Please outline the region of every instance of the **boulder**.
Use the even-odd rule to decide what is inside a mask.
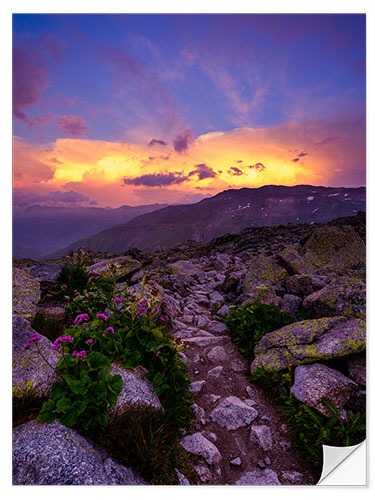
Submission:
[[[12,365],[12,378],[13,396],[20,397],[31,391],[41,395],[47,396],[50,392],[53,384],[57,379],[54,368],[59,358],[57,353],[51,350],[52,343],[45,337],[41,334],[39,343],[32,343],[31,347],[25,350],[24,348],[30,338],[37,333],[26,319],[21,316],[14,315],[12,322],[13,332]]]
[[[277,262],[284,268],[285,268],[290,275],[301,274],[312,274],[313,270],[312,266],[308,264],[300,254],[296,248],[291,247],[287,247],[280,252],[276,255]]]
[[[141,377],[137,371],[132,371],[125,369],[118,363],[113,363],[110,371],[111,375],[119,374],[123,381],[123,387],[118,397],[118,399],[114,407],[110,410],[110,415],[121,415],[130,407],[144,406],[153,408],[157,410],[163,409],[158,397],[155,392],[150,381]]]
[[[63,307],[59,306],[49,306],[45,307],[38,308],[36,313],[31,323],[32,328],[34,328],[38,333],[42,334],[48,338],[53,341],[58,337],[63,334],[66,323],[66,313]]]
[[[251,372],[254,373],[258,367],[262,367],[268,371],[279,371],[291,366],[295,366],[318,361],[334,359],[362,352],[366,346],[365,338],[366,330],[364,320],[347,320],[343,317],[334,317],[332,318],[322,318],[311,320],[306,320],[288,325],[276,331],[266,334],[256,346],[254,350],[255,358],[251,366]]]
[[[366,250],[364,242],[356,232],[352,226],[327,226],[315,229],[311,236],[303,246],[302,251],[305,261],[316,269],[338,273],[354,268],[366,262]]]
[[[342,315],[350,318],[355,317],[364,318],[366,309],[366,287],[363,281],[355,278],[345,277],[339,277],[332,281],[330,284],[306,297],[303,302],[303,307],[307,310],[311,312],[314,317],[335,316]]]
[[[273,486],[273,485],[277,486],[281,484],[275,471],[271,469],[267,468],[261,471],[256,470],[248,472],[243,475],[236,481],[235,485],[260,485]]]
[[[121,256],[113,258],[102,260],[92,265],[87,268],[87,272],[90,274],[100,273],[104,275],[102,276],[109,277],[112,273],[114,269],[117,276],[126,276],[138,270],[142,267],[142,264],[138,261],[128,256]]]
[[[305,274],[297,274],[289,277],[285,282],[285,286],[287,293],[303,297],[311,294],[318,290],[323,288],[328,282],[327,278],[320,276],[311,275]]]
[[[247,273],[243,281],[243,288],[245,292],[251,294],[256,287],[262,285],[268,287],[275,285],[279,282],[287,278],[287,272],[272,259],[262,254],[261,254],[250,261]]]
[[[199,432],[189,435],[185,436],[180,442],[181,446],[187,451],[195,455],[202,456],[206,461],[209,465],[218,464],[222,458],[220,453],[216,446],[212,443]]]
[[[299,297],[295,295],[289,294],[285,294],[283,297],[281,304],[281,309],[283,310],[292,316],[296,316],[300,305],[302,301],[303,300]]]
[[[47,283],[51,284],[57,282],[61,271],[63,266],[62,264],[54,263],[40,262],[30,268],[28,272],[31,276],[37,280],[42,283]]]
[[[107,452],[81,436],[73,429],[63,426],[57,422],[50,424],[43,424],[36,421],[31,421],[26,424],[21,425],[13,430],[13,485],[143,485],[148,484],[130,469],[121,465],[110,458]]]
[[[218,405],[213,410],[210,415],[211,420],[227,430],[235,430],[241,427],[247,426],[257,418],[258,412],[253,408],[233,395],[220,401]]]
[[[366,356],[364,351],[363,353],[354,355],[348,357],[347,362],[348,370],[350,378],[354,380],[358,384],[363,387],[366,387]]]
[[[331,402],[335,406],[337,410],[341,411],[350,398],[357,392],[358,388],[356,383],[338,371],[321,364],[316,363],[312,365],[297,367],[294,373],[294,383],[291,389],[291,393],[300,401],[310,407],[314,408],[323,415],[329,417],[333,413],[323,404],[322,400],[325,399]]]
[[[31,277],[29,274],[22,270],[17,268],[13,268],[13,278],[12,301],[12,309],[13,313],[30,319],[35,315],[37,308],[37,304],[40,299],[40,285],[39,281]]]

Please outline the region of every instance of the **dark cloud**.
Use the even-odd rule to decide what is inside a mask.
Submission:
[[[259,162],[253,165],[248,165],[247,167],[251,169],[255,169],[259,171],[264,171],[266,168],[267,167],[263,164]]]
[[[231,175],[235,176],[239,176],[243,175],[243,173],[241,169],[232,166],[232,167],[229,168],[228,173]]]
[[[13,205],[17,207],[27,207],[36,203],[45,206],[67,206],[82,203],[90,202],[90,205],[97,204],[96,200],[92,200],[87,196],[72,190],[64,192],[58,191],[51,192],[46,195],[41,195],[36,193],[19,191],[15,190],[13,197]]]
[[[83,117],[79,116],[69,115],[71,116],[67,116],[63,115],[65,116],[60,116],[58,120],[56,121],[56,125],[67,135],[74,137],[79,137],[83,135],[88,131],[88,127]]]
[[[237,160],[236,163],[242,163],[244,161],[240,160]]]
[[[166,186],[175,184],[179,184],[187,180],[187,177],[183,176],[181,172],[172,172],[168,173],[147,174],[140,176],[132,178],[128,178],[124,177],[123,180],[124,184],[129,185],[139,186],[158,187]]]
[[[207,165],[203,163],[195,165],[196,169],[190,172],[188,175],[190,177],[194,175],[197,175],[199,180],[202,180],[208,178],[214,178],[218,175],[217,174],[212,168]]]
[[[151,146],[158,145],[163,146],[167,146],[168,143],[166,141],[158,139],[153,138],[149,143],[148,146],[153,147]]]
[[[296,158],[292,159],[293,162],[297,163],[298,162],[300,158]]]
[[[46,160],[52,163],[59,164],[63,164],[63,162],[62,162],[56,158],[54,157],[52,158],[48,158],[50,159]]]
[[[13,48],[13,116],[18,119],[29,125],[33,125],[33,120],[28,117],[24,112],[25,108],[38,103],[42,101],[42,93],[48,87],[49,81],[47,65],[43,59],[39,51],[34,48],[20,45]]]
[[[192,131],[189,129],[180,129],[177,133],[173,141],[174,148],[176,152],[181,153],[187,150],[189,146],[193,139]]]
[[[316,148],[319,148],[331,143],[335,142],[340,138],[336,136],[331,136],[333,137],[328,137],[317,143],[315,145]]]
[[[303,157],[308,155],[308,153],[304,151],[303,151],[297,155],[299,156],[297,157]]]

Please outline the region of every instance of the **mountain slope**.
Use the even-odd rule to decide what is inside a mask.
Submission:
[[[15,209],[13,215],[13,252],[15,258],[42,256],[55,251],[78,239],[89,236],[117,224],[124,223],[138,216],[167,206],[162,204],[152,204],[133,207],[124,205],[116,209],[91,207],[50,207],[35,205],[25,209]]]
[[[280,186],[266,186],[252,189],[248,188],[227,190],[212,197],[191,205],[170,206],[135,218],[128,222],[97,233],[89,238],[81,239],[49,256],[51,258],[59,257],[77,248],[90,246],[93,251],[122,252],[134,247],[147,251],[175,246],[189,239],[200,241],[207,241],[227,233],[236,233],[247,227],[280,225],[290,223],[326,222],[338,217],[353,215],[360,210],[365,210],[366,194],[365,188],[332,188],[301,185],[292,187]]]

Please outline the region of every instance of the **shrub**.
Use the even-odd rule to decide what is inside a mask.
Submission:
[[[288,314],[282,311],[275,305],[271,304],[269,305],[258,302],[244,304],[241,308],[234,309],[222,319],[227,326],[229,334],[240,350],[245,356],[250,363],[254,358],[254,349],[256,345],[266,333],[276,330],[293,322],[293,318]]]
[[[362,442],[366,436],[366,412],[364,404],[354,408],[348,408],[347,419],[343,420],[335,407],[328,400],[322,401],[333,414],[329,418],[322,415],[316,410],[307,406],[290,394],[293,379],[291,370],[280,372],[267,372],[260,366],[251,378],[256,383],[262,387],[268,394],[272,394],[277,397],[281,412],[286,418],[289,424],[289,433],[295,448],[303,458],[309,461],[311,465],[320,469],[322,468],[322,445],[337,446],[351,446]]]
[[[129,408],[123,415],[114,417],[105,431],[100,434],[99,441],[115,458],[126,466],[130,466],[145,479],[153,484],[178,484],[178,479],[175,471],[177,467],[193,484],[197,482],[197,475],[193,469],[187,454],[178,444],[179,436],[176,413],[172,410],[163,411],[145,407]]]

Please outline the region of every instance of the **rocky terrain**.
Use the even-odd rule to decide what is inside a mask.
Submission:
[[[110,264],[116,263],[121,275],[118,291],[126,287],[130,293],[157,297],[161,302],[161,313],[167,321],[169,333],[177,344],[184,347],[179,356],[188,366],[194,400],[193,405],[194,419],[188,427],[181,429],[180,446],[190,454],[198,483],[217,485],[287,485],[316,484],[319,479],[319,471],[311,467],[300,455],[290,434],[290,428],[273,396],[248,377],[260,368],[266,373],[290,373],[292,377],[290,392],[297,400],[326,418],[330,416],[325,399],[335,407],[343,421],[350,417],[353,405],[363,402],[366,388],[365,291],[366,276],[365,213],[327,223],[248,228],[237,234],[224,235],[208,243],[189,241],[177,247],[149,253],[134,248],[121,256],[90,252],[94,263],[88,270],[92,273],[106,273]],[[48,425],[32,419],[15,427],[13,437],[13,484],[147,484],[145,480],[116,460],[105,449],[57,421]],[[56,325],[64,324],[64,310],[49,293],[56,285],[64,260],[36,262],[25,259],[14,261],[13,318],[13,393],[22,393],[30,385],[45,395],[50,391],[55,375],[31,350],[24,351],[23,346],[36,329],[35,317],[42,312],[46,321],[52,317]],[[229,312],[256,301],[265,304],[274,304],[294,318],[293,322],[277,330],[267,332],[254,348],[254,358],[250,365],[231,338],[225,320]],[[142,404],[154,408],[162,407],[151,384],[143,378],[141,366],[132,371],[113,366],[125,383],[116,406]],[[50,349],[51,341],[42,335],[41,346],[53,366],[56,361]],[[194,484],[181,471],[176,470],[179,485]]]

